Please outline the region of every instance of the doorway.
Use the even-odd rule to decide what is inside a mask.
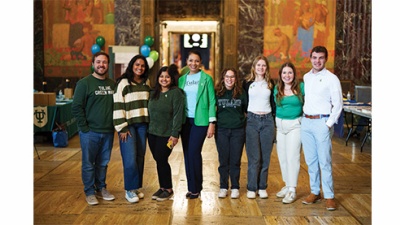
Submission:
[[[219,21],[162,21],[160,24],[160,34],[162,42],[160,44],[160,57],[162,66],[166,66],[175,63],[179,69],[183,68],[186,64],[187,54],[190,50],[194,49],[198,50],[202,54],[203,68],[215,81],[214,75],[218,73],[219,69],[215,62],[219,56],[218,51],[219,53],[219,29]]]

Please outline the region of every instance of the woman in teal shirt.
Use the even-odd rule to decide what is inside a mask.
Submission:
[[[285,186],[275,195],[278,197],[283,198],[282,202],[287,204],[295,201],[296,197],[296,189],[300,165],[301,137],[301,121],[304,92],[304,83],[297,80],[295,67],[292,63],[288,62],[282,65],[279,71],[279,79],[277,84],[274,89],[274,97],[276,104],[276,119],[275,119],[277,130],[277,150],[283,181],[285,182]]]

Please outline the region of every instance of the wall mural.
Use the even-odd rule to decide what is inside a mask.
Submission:
[[[44,64],[46,77],[82,77],[91,73],[91,59],[93,54],[99,51],[108,52],[108,45],[114,45],[114,0],[65,0],[61,1],[45,0],[43,2],[44,40]]]
[[[265,12],[264,17],[264,50],[263,54],[268,57],[273,77],[278,77],[278,70],[281,64],[286,61],[290,61],[295,64],[301,78],[303,74],[311,69],[311,65],[309,61],[309,55],[312,48],[317,45],[324,45],[328,50],[328,60],[325,66],[332,71],[334,67],[335,31],[335,17],[336,1],[324,0],[264,0],[264,7]]]

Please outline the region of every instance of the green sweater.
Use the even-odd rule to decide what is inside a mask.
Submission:
[[[133,82],[129,82],[128,79],[124,78],[118,84],[114,96],[114,125],[117,132],[128,132],[128,125],[136,123],[149,123],[148,110],[148,106],[149,94],[151,89],[146,83],[142,83],[138,84]]]
[[[168,137],[172,136],[178,138],[182,127],[185,110],[185,96],[183,92],[180,88],[175,88],[160,94],[159,99],[150,99],[149,102],[148,107],[150,119],[148,133],[159,136],[164,137]]]
[[[72,115],[76,118],[79,130],[83,132],[93,131],[96,132],[114,132],[113,119],[113,98],[115,82],[107,77],[105,80],[96,79],[93,75],[89,75],[78,81],[74,92],[74,96],[72,106]]]
[[[243,91],[239,98],[235,99],[232,98],[232,90],[227,90],[223,96],[217,96],[217,126],[219,127],[232,129],[239,128],[243,127],[245,123],[246,119],[245,114],[247,107],[247,95],[243,89]]]

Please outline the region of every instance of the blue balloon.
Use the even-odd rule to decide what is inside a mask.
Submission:
[[[96,54],[96,53],[101,51],[101,47],[97,44],[94,44],[94,46],[93,44],[91,48],[92,54]]]
[[[146,57],[148,57],[150,53],[150,47],[147,45],[142,45],[140,49],[141,54]]]

